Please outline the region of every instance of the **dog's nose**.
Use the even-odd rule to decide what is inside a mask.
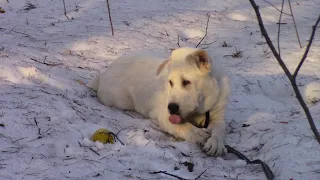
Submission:
[[[177,114],[179,110],[179,105],[175,103],[169,103],[168,107],[170,114]]]

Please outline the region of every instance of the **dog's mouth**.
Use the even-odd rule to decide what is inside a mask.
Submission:
[[[182,121],[182,119],[180,115],[175,114],[171,114],[169,117],[169,121],[173,124],[180,124]]]
[[[180,111],[174,114],[170,114],[169,119],[169,121],[173,124],[180,124],[185,123],[188,118],[189,120],[189,117],[197,113],[196,110],[196,109],[190,113],[186,115],[182,115]]]

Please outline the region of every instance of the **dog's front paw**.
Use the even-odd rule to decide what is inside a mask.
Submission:
[[[211,132],[208,130],[204,128],[201,128],[193,127],[190,132],[189,132],[187,137],[186,140],[197,144],[201,146],[205,146],[204,145],[207,141],[210,136],[211,136]]]
[[[212,134],[210,138],[209,138],[205,144],[203,149],[209,156],[213,156],[217,157],[219,156],[226,155],[227,153],[227,148],[226,150],[224,142],[224,138],[223,136],[219,136],[214,134]]]

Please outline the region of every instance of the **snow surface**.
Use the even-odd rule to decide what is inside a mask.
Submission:
[[[27,11],[23,9],[27,2],[19,0],[0,0],[0,6],[7,12],[0,15],[0,122],[6,126],[0,128],[0,180],[69,179],[86,180],[99,179],[176,179],[164,174],[149,174],[155,171],[165,171],[187,179],[193,179],[206,170],[199,179],[266,179],[261,167],[244,163],[231,155],[217,158],[208,157],[194,144],[178,141],[156,129],[154,123],[133,112],[123,112],[113,108],[103,106],[92,93],[83,84],[109,65],[114,59],[128,52],[146,49],[151,49],[166,52],[177,47],[177,37],[179,32],[181,46],[194,46],[198,43],[205,31],[208,12],[211,16],[207,36],[199,47],[208,50],[227,67],[231,76],[233,89],[226,115],[227,127],[227,143],[252,159],[262,159],[270,166],[277,179],[320,179],[320,146],[314,138],[303,112],[295,97],[288,81],[261,36],[254,12],[249,2],[245,0],[196,0],[192,1],[174,0],[132,0],[110,1],[115,36],[111,35],[106,4],[106,0],[66,0],[67,15],[72,19],[68,20],[64,15],[62,0],[29,0],[37,8]],[[300,1],[292,0],[292,4],[303,48],[299,48],[290,16],[284,15],[281,36],[282,56],[292,72],[302,55],[311,31],[311,27],[318,16],[320,5],[319,0],[308,0]],[[308,102],[317,127],[320,128],[319,80],[320,76],[320,34],[319,28],[309,55],[298,77],[299,86]],[[267,29],[272,39],[276,42],[277,24],[279,12],[263,1],[257,0]],[[119,143],[103,145],[91,142],[90,137],[93,132],[103,127],[117,134],[125,145]],[[235,48],[243,53],[241,59],[228,56],[235,52]],[[184,163],[186,161],[194,163],[194,170],[190,173]],[[276,6],[280,9],[280,1],[270,0]],[[286,3],[285,12],[290,12]],[[227,43],[228,47],[222,47],[223,42]]]

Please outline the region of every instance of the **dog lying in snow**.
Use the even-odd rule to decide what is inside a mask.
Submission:
[[[171,56],[166,58],[158,57],[153,54],[146,54],[140,53],[123,56],[115,60],[106,70],[86,85],[97,92],[97,96],[104,105],[111,106],[127,110],[133,110],[143,115],[147,118],[156,119],[163,130],[168,133],[174,136],[200,145],[207,154],[211,156],[220,156],[227,152],[224,145],[225,127],[224,115],[230,90],[229,78],[218,64],[209,55],[207,51],[194,48],[179,48],[172,51]],[[210,111],[210,119],[208,129],[203,128],[206,119],[205,114]]]

